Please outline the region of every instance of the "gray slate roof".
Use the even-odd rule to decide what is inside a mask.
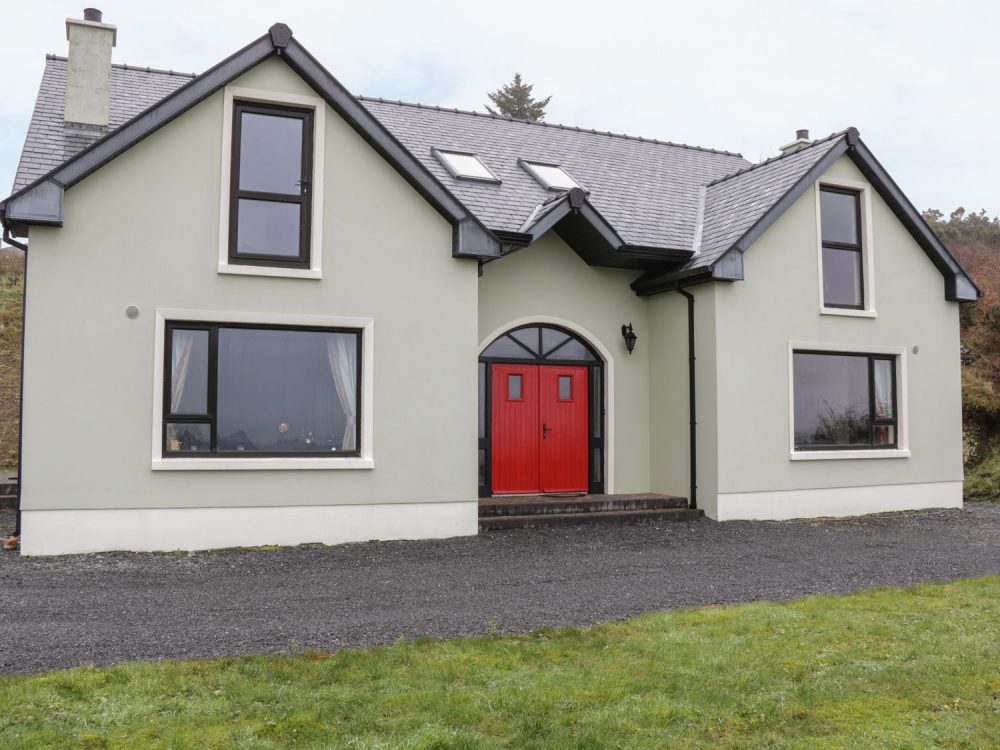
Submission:
[[[192,79],[194,74],[188,74],[122,65],[113,65],[111,75],[110,125],[107,129],[83,125],[65,126],[63,116],[67,63],[66,57],[46,55],[46,64],[24,146],[18,166],[12,192],[19,190],[56,167],[101,137],[141,112]]]
[[[518,159],[560,164],[589,192],[589,200],[628,244],[686,250],[693,245],[699,205],[699,189],[703,184],[751,165],[738,154],[544,123],[532,123],[491,115],[362,97],[361,102],[490,229],[518,231],[537,206],[553,196],[518,164]],[[431,153],[431,148],[474,152],[500,180],[500,185],[453,178]]]

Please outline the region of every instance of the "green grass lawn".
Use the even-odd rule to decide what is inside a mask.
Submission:
[[[0,747],[78,747],[267,748],[290,747],[395,748],[933,747],[992,748],[1000,747],[1000,576],[903,590],[881,590],[840,597],[814,597],[787,603],[675,611],[587,629],[545,631],[527,636],[408,642],[366,651],[126,665],[0,679]]]

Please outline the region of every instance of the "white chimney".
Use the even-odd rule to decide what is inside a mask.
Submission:
[[[796,131],[795,140],[780,147],[780,151],[784,155],[795,152],[807,146],[811,145],[812,142],[809,138],[809,131],[806,129],[800,129]]]
[[[64,108],[64,120],[69,123],[79,123],[106,127],[109,121],[111,61],[112,50],[116,42],[116,26],[102,23],[102,11],[92,8],[85,8],[83,20],[66,19],[67,38],[69,42],[67,81]]]

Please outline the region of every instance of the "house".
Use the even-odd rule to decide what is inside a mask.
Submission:
[[[20,513],[23,554],[52,554],[112,549],[159,550],[449,536],[477,533],[478,496],[540,493],[659,493],[684,497],[714,519],[782,519],[962,505],[959,303],[976,301],[979,292],[852,127],[816,141],[803,131],[777,157],[755,164],[732,152],[351,95],[281,23],[200,76],[111,64],[117,30],[90,9],[83,20],[68,19],[69,60],[49,55],[13,191],[0,205],[5,236],[28,243]]]

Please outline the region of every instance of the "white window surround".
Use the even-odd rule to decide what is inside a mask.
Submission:
[[[266,90],[229,86],[224,88],[222,143],[218,273],[321,280],[323,248],[322,237],[324,174],[325,114],[326,104],[321,98]],[[229,222],[234,100],[247,101],[312,109],[314,113],[313,130],[313,166],[311,204],[310,268],[288,268],[235,264],[229,264]]]
[[[871,186],[864,182],[840,178],[824,177],[815,182],[816,227],[817,235],[817,271],[819,310],[820,314],[853,317],[876,318],[877,314],[875,304],[875,277],[874,270],[871,195]],[[821,200],[820,192],[823,186],[838,187],[858,191],[860,195],[860,204],[862,232],[862,266],[864,297],[864,309],[848,309],[829,307],[825,305],[823,278],[823,262]]]
[[[374,322],[372,318],[289,314],[158,308],[155,317],[152,445],[151,450],[151,469],[156,470],[304,470],[327,469],[373,469],[374,335]],[[231,323],[353,328],[362,330],[361,382],[361,455],[352,457],[270,457],[236,458],[206,457],[163,458],[162,453],[163,383],[165,323],[169,321],[200,321],[224,324]]]
[[[906,347],[848,344],[808,341],[790,341],[788,345],[788,393],[789,459],[795,461],[865,459],[910,458],[908,441],[907,354]],[[897,427],[897,449],[825,450],[796,450],[794,432],[794,352],[802,350],[860,354],[891,355],[896,357]]]

